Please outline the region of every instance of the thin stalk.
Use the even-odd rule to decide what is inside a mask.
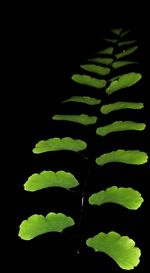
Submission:
[[[93,164],[93,160],[92,158],[84,157],[83,155],[83,158],[87,160],[87,174],[84,182],[83,189],[81,195],[81,205],[78,224],[77,229],[77,247],[76,252],[77,256],[80,256],[81,249],[82,235],[82,225],[83,217],[85,210],[86,202],[86,193],[88,185],[88,180],[91,170],[91,165]],[[113,55],[113,63],[115,60],[115,53],[117,45],[116,47],[115,45],[115,49]],[[95,127],[95,131],[98,125],[99,119],[99,118],[98,118],[96,123],[94,127]],[[98,105],[97,106],[97,113],[99,113],[99,109],[98,108],[100,104]],[[113,70],[112,64],[110,67],[111,71],[110,74]],[[104,101],[107,96],[105,92]],[[106,89],[109,84],[109,82],[107,82]],[[120,40],[120,36],[119,34],[118,41]],[[93,143],[94,140],[90,142]],[[81,153],[80,155],[82,156]]]

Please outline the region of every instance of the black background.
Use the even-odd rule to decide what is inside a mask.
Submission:
[[[148,45],[148,17],[141,6],[135,9],[116,5],[112,7],[100,2],[98,6],[91,5],[82,7],[76,4],[69,6],[46,7],[36,6],[22,6],[10,9],[4,20],[4,62],[2,75],[3,85],[1,95],[1,111],[2,141],[1,158],[4,163],[2,183],[4,187],[1,192],[2,206],[1,210],[6,220],[2,221],[3,239],[2,249],[4,254],[5,265],[18,272],[23,268],[30,271],[33,269],[54,272],[66,267],[67,272],[72,271],[66,261],[71,261],[71,266],[77,270],[89,268],[93,273],[100,272],[122,272],[109,257],[102,254],[95,254],[81,245],[81,257],[76,258],[74,250],[78,241],[75,234],[75,229],[66,230],[63,235],[47,234],[29,242],[22,241],[17,235],[20,222],[24,219],[35,213],[47,214],[50,210],[61,211],[77,219],[80,212],[80,193],[68,193],[58,190],[44,190],[38,193],[28,193],[23,191],[23,185],[29,175],[49,168],[55,170],[62,168],[75,173],[80,181],[83,181],[86,174],[87,167],[83,160],[76,155],[66,153],[55,155],[33,155],[32,149],[37,141],[55,136],[65,136],[64,132],[81,137],[86,137],[86,132],[82,131],[81,127],[54,125],[50,120],[51,116],[59,111],[64,111],[60,107],[60,102],[75,92],[69,77],[78,70],[79,66],[94,50],[101,48],[101,39],[110,27],[132,27],[134,36],[138,39],[141,47],[138,57],[141,62],[141,71],[144,76],[144,80],[141,92],[145,92],[141,96],[146,105],[145,110],[137,119],[149,121],[148,83],[148,62],[149,58]],[[136,268],[135,272],[143,271],[146,260],[146,239],[148,212],[148,192],[149,172],[148,167],[133,168],[114,165],[110,167],[104,167],[101,173],[94,173],[96,179],[101,180],[101,189],[112,185],[112,177],[116,177],[118,186],[132,186],[137,189],[143,194],[145,201],[143,206],[136,212],[130,212],[116,206],[108,205],[97,211],[90,209],[85,212],[81,237],[81,241],[101,231],[107,232],[115,230],[134,239],[143,251],[141,264]],[[148,140],[149,132],[149,126],[146,132],[141,138],[135,139],[137,134],[123,138],[124,145],[131,147],[144,149],[149,152]],[[107,137],[107,149],[122,144],[119,139]],[[98,225],[94,215],[100,211],[101,216]],[[129,137],[130,141],[125,144]],[[92,175],[89,179],[93,180]],[[106,145],[106,141],[102,146]]]

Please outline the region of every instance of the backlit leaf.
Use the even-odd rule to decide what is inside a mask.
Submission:
[[[117,61],[113,63],[112,66],[115,70],[116,69],[127,65],[134,64],[138,64],[138,62],[130,61]]]
[[[122,32],[120,36],[122,37],[120,38],[122,38],[128,34],[131,30],[132,29],[128,29],[128,30]]]
[[[86,75],[75,74],[72,76],[72,80],[78,83],[83,85],[87,85],[95,88],[100,89],[106,86],[106,81],[104,80],[102,80]]]
[[[98,54],[102,54],[111,55],[113,53],[114,49],[113,47],[108,47],[108,48],[101,50],[95,53]]]
[[[90,105],[97,105],[101,103],[101,101],[102,100],[98,99],[92,97],[86,96],[73,96],[68,99],[64,101],[63,102],[63,103],[70,102],[75,102],[82,103]]]
[[[45,217],[42,215],[35,214],[31,216],[26,220],[25,220],[21,223],[19,233],[19,237],[24,240],[30,240],[42,234],[44,234],[50,232],[61,232],[66,228],[74,225],[75,224],[73,219],[70,217],[68,217],[62,213],[58,213],[50,212]]]
[[[61,120],[65,121],[69,121],[78,123],[86,126],[87,125],[91,125],[96,123],[97,121],[97,117],[95,116],[89,116],[85,114],[80,114],[82,115],[57,115],[53,116],[53,118],[51,119],[56,120],[62,121]]]
[[[86,244],[97,252],[102,252],[106,254],[112,258],[118,265],[120,268],[128,270],[134,269],[139,263],[140,262],[139,258],[141,254],[141,252],[139,248],[135,247],[135,242],[127,236],[122,236],[119,234],[113,231],[112,231],[107,234],[101,232],[93,237],[86,240]]]
[[[136,40],[128,40],[130,41],[126,41],[118,42],[118,46],[120,47],[123,46],[130,45],[137,42]]]
[[[111,29],[110,31],[115,34],[119,36],[121,34],[122,30],[122,28],[117,28],[119,29]]]
[[[79,184],[79,182],[77,180],[71,173],[60,170],[61,171],[57,171],[56,173],[52,171],[43,171],[40,173],[39,174],[37,173],[32,174],[25,183],[24,186],[24,190],[32,192],[46,188],[53,187],[61,187],[67,189],[73,188],[78,186]]]
[[[145,123],[139,123],[131,121],[116,121],[112,123],[101,127],[97,128],[96,133],[97,135],[104,136],[110,133],[114,132],[130,130],[135,130],[140,131],[145,129],[146,125]]]
[[[110,187],[105,190],[100,191],[91,195],[89,198],[89,204],[93,205],[97,205],[99,206],[106,203],[115,203],[123,206],[128,209],[135,210],[139,208],[143,202],[144,201],[140,193],[132,188],[128,187],[129,188],[122,187],[118,188],[117,186],[113,186],[111,187]]]
[[[136,51],[138,48],[138,46],[133,46],[135,47],[132,47],[128,49],[122,51],[122,52],[115,54],[116,58],[119,59],[129,55]]]
[[[148,155],[145,152],[137,150],[127,150],[119,149],[117,150],[103,154],[97,158],[96,157],[96,162],[97,164],[102,166],[108,163],[115,162],[123,163],[127,164],[140,165],[146,163],[148,159]]]
[[[118,40],[117,39],[105,38],[103,39],[108,42],[113,44],[117,43]]]
[[[109,74],[110,72],[110,68],[105,67],[98,65],[90,64],[86,64],[84,65],[80,65],[81,68],[89,72],[96,73],[94,74],[102,75],[104,76]]]
[[[132,102],[123,101],[119,101],[109,104],[103,105],[100,110],[102,112],[100,113],[107,114],[113,111],[125,109],[129,109],[138,110],[144,108],[144,104],[141,102]]]
[[[107,58],[99,57],[95,57],[97,58],[92,58],[88,59],[88,61],[101,64],[108,65],[112,64],[113,60],[112,58]]]
[[[118,90],[129,87],[137,83],[142,77],[143,76],[139,73],[132,72],[118,76],[113,79],[108,87],[107,86],[106,93],[109,95]]]
[[[52,151],[68,150],[77,152],[82,150],[86,149],[87,145],[85,142],[79,139],[73,139],[70,137],[66,137],[62,138],[54,137],[56,138],[51,138],[46,140],[42,140],[38,142],[33,150],[33,153],[39,154],[42,153]]]

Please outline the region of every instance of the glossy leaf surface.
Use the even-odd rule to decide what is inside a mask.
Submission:
[[[129,55],[135,52],[138,48],[138,46],[133,46],[135,47],[132,47],[128,49],[122,51],[122,52],[115,54],[116,58],[119,59]]]
[[[119,47],[133,44],[137,42],[136,40],[130,40],[128,41],[122,41],[117,43]]]
[[[104,76],[109,74],[110,72],[110,68],[105,67],[98,65],[90,64],[86,64],[84,65],[80,65],[81,68],[89,72],[90,72],[100,75]]]
[[[108,47],[108,48],[101,50],[95,53],[98,54],[102,54],[111,55],[113,53],[114,49],[113,47]]]
[[[110,84],[106,89],[106,93],[109,95],[116,91],[118,91],[118,90],[132,86],[138,82],[142,77],[143,76],[139,73],[132,72],[118,76],[113,79],[112,80]]]
[[[113,60],[112,58],[97,57],[95,58],[91,58],[87,60],[91,62],[92,62],[107,65],[105,66],[112,64]]]
[[[137,110],[142,109],[144,108],[144,104],[141,102],[132,102],[122,101],[118,101],[110,104],[103,105],[100,110],[102,112],[100,113],[107,114],[113,111],[126,109],[130,109]]]
[[[55,137],[56,138],[51,138],[46,140],[42,140],[38,142],[33,150],[33,153],[37,153],[38,154],[46,152],[53,151],[68,150],[77,152],[82,150],[86,149],[87,145],[85,142],[79,139],[73,139],[70,137],[59,138]]]
[[[128,187],[129,188],[113,186],[111,187],[110,187],[105,190],[103,190],[93,194],[89,197],[89,204],[99,206],[106,203],[115,203],[123,206],[128,209],[135,210],[139,208],[143,202],[144,201],[140,193],[132,188]]]
[[[104,87],[106,86],[106,82],[105,80],[101,80],[87,75],[74,74],[72,77],[72,80],[82,85],[85,85],[99,89]]]
[[[122,236],[116,232],[112,231],[107,234],[102,232],[101,232],[93,237],[94,238],[89,238],[86,242],[87,246],[91,247],[92,248],[97,252],[103,252],[109,256],[117,263],[120,268],[128,270],[134,269],[139,263],[139,258],[141,254],[141,252],[139,248],[135,247],[135,242],[127,236]]]
[[[120,36],[122,37],[120,38],[122,38],[128,34],[129,32],[130,34],[131,29],[129,29],[127,30],[122,32]]]
[[[122,30],[122,28],[117,28],[119,29],[111,29],[110,31],[118,36],[121,34]]]
[[[58,213],[50,212],[45,217],[42,215],[35,214],[31,216],[26,220],[25,220],[21,223],[19,233],[19,237],[24,240],[30,240],[36,237],[45,233],[52,232],[62,232],[65,228],[73,226],[75,224],[73,219],[72,218],[67,216],[62,213]]]
[[[118,150],[110,152],[103,154],[97,158],[96,157],[96,162],[97,164],[102,166],[108,163],[115,162],[123,163],[127,164],[140,165],[146,163],[148,159],[148,155],[145,152],[137,150],[128,150],[118,149]]]
[[[63,103],[70,102],[76,102],[85,104],[90,105],[97,105],[101,103],[101,100],[99,99],[87,96],[73,96],[68,99],[64,101],[63,102]]]
[[[97,128],[96,133],[97,134],[101,136],[104,136],[110,133],[114,132],[130,130],[135,130],[140,131],[145,129],[146,125],[145,123],[139,123],[131,121],[116,121],[112,123],[105,126],[104,126]]]
[[[57,115],[53,116],[53,118],[51,119],[61,121],[66,121],[75,122],[86,126],[89,125],[95,124],[97,121],[97,117],[95,116],[89,116],[85,114],[80,114],[82,115]]]
[[[105,38],[103,39],[108,42],[113,44],[117,43],[118,40],[117,39]]]
[[[133,64],[138,64],[138,62],[130,61],[115,61],[114,63],[113,61],[112,67],[115,69],[125,66]]]
[[[24,185],[24,190],[32,192],[46,188],[53,187],[61,187],[67,189],[73,188],[79,185],[79,183],[75,177],[71,173],[63,171],[64,170],[57,171],[56,173],[53,171],[45,171],[45,170],[40,173],[35,173],[30,176]]]

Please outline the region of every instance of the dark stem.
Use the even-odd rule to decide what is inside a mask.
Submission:
[[[90,172],[90,161],[91,160],[87,159],[87,174],[84,182],[83,189],[81,195],[80,211],[78,224],[77,231],[77,245],[76,254],[79,255],[80,255],[81,242],[82,240],[81,241],[82,233],[82,222],[85,209],[85,205],[86,205],[85,203],[86,199],[85,201],[87,187],[88,183],[88,180]]]
[[[83,216],[85,211],[86,201],[86,191],[87,191],[89,175],[91,171],[91,167],[93,163],[91,158],[84,157],[81,153],[80,156],[87,160],[87,174],[84,182],[83,189],[81,195],[81,207],[80,211],[78,224],[77,229],[77,247],[76,252],[77,256],[79,256],[81,251],[82,237],[82,226]],[[113,54],[114,58],[113,59],[113,63],[115,60],[115,54],[116,48],[119,46],[115,45],[114,46],[114,50]],[[99,117],[95,125],[95,131],[97,127],[99,122]],[[104,93],[104,102],[107,97],[107,95],[108,94]],[[117,43],[118,43],[121,37],[121,33],[118,37],[118,39]],[[111,63],[110,67],[111,71],[110,74],[113,70],[112,64]],[[97,113],[99,113],[99,105],[97,105]],[[106,89],[109,84],[109,81],[107,81]],[[91,141],[92,143],[94,142],[92,141]]]

